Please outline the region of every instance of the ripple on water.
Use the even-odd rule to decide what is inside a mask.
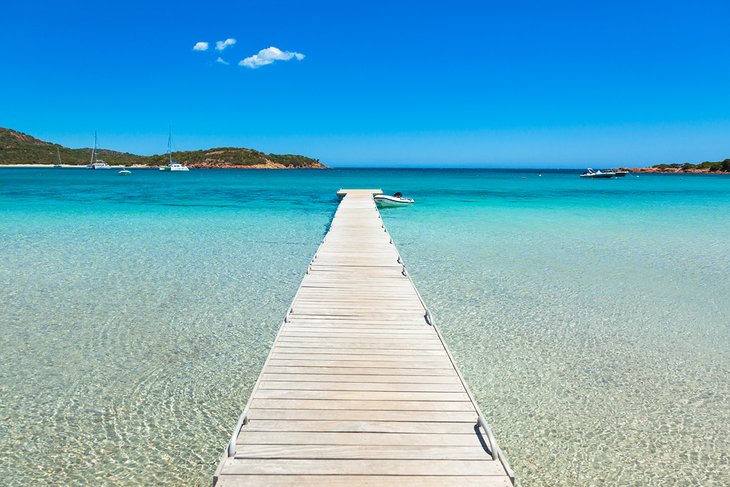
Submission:
[[[588,185],[573,175],[467,171],[369,171],[267,172],[193,171],[185,177],[138,170],[130,179],[84,171],[19,171],[0,172],[0,392],[0,476],[5,484],[106,485],[208,485],[231,428],[242,409],[308,261],[322,237],[336,202],[332,195],[337,187],[380,186],[387,191],[403,190],[416,198],[416,207],[382,214],[470,385],[523,485],[730,485],[729,337],[730,305],[727,299],[730,192],[721,178],[652,178]]]

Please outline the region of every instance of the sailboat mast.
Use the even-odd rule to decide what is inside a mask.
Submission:
[[[57,146],[57,156],[58,164],[61,165],[61,161],[60,150]]]
[[[168,145],[168,150],[169,160],[169,164],[172,164],[172,146],[171,131],[171,127],[169,128]]]
[[[91,160],[90,162],[92,165],[95,161],[96,154],[97,138],[97,134],[95,130],[94,135],[94,143],[91,156]]]

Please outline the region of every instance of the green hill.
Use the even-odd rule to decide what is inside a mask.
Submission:
[[[325,168],[318,160],[298,155],[284,155],[268,154],[250,149],[226,147],[192,151],[177,151],[172,154],[174,160],[185,164],[191,167],[208,168],[262,167],[276,168],[280,167],[291,168]],[[168,163],[168,156],[163,154],[145,157],[143,163],[152,166],[160,166]]]
[[[317,159],[296,155],[284,155],[268,154],[250,149],[229,147],[204,150],[173,152],[173,159],[191,167],[206,168],[326,168]],[[90,162],[91,148],[72,149],[41,140],[20,132],[0,127],[0,165],[29,164],[56,164],[58,150],[63,164],[76,165],[85,165]],[[136,165],[161,166],[167,164],[168,160],[166,155],[143,156],[104,149],[97,149],[98,158],[112,165]]]
[[[88,164],[90,160],[91,148],[75,149],[67,148],[57,144],[46,142],[23,133],[8,129],[0,128],[0,165],[25,164],[57,164],[57,149],[60,153],[63,164],[78,165]],[[126,165],[139,164],[143,157],[131,154],[102,149],[98,151],[98,158],[106,161],[111,164],[122,164]]]

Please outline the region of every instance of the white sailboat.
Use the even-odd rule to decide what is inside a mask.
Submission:
[[[57,164],[52,167],[57,168],[62,168],[62,166],[60,152],[59,148],[57,148]]]
[[[91,157],[90,164],[86,166],[89,169],[97,170],[98,169],[112,169],[108,164],[101,160],[98,160],[96,156],[97,148],[97,135],[95,130],[94,137],[94,145],[92,151]]]
[[[189,171],[189,168],[183,164],[172,160],[172,140],[171,129],[170,131],[168,139],[168,144],[167,153],[169,162],[168,165],[161,167],[159,171]]]

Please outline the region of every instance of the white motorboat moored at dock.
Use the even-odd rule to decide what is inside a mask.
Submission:
[[[372,196],[373,197],[377,206],[382,208],[389,207],[394,207],[412,205],[414,202],[414,200],[410,198],[406,198],[402,197],[402,193],[396,192],[393,196],[380,194]]]

